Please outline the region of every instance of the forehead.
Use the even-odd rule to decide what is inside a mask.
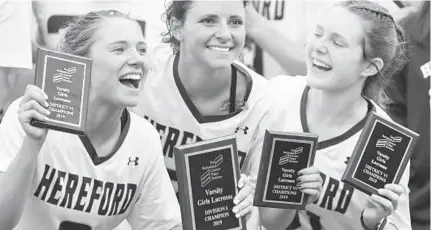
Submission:
[[[137,42],[144,41],[144,39],[141,28],[137,22],[130,20],[126,18],[104,18],[100,23],[93,36],[95,42],[108,43],[119,41],[130,41]]]
[[[243,1],[239,0],[223,1],[213,1],[199,0],[195,0],[192,4],[187,14],[187,17],[198,17],[204,15],[217,15],[221,17],[239,16],[244,17],[245,13]]]
[[[319,20],[318,20],[317,24],[323,27],[325,31],[339,34],[348,40],[353,41],[361,41],[364,36],[364,24],[358,16],[344,8],[339,6],[337,6],[330,9],[326,12],[321,15]]]

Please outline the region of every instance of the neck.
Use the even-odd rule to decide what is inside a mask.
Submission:
[[[100,102],[90,101],[88,109],[87,120],[87,135],[90,140],[95,146],[102,144],[109,139],[114,135],[119,133],[121,129],[121,116],[124,108],[117,107]]]
[[[319,120],[323,123],[331,125],[338,125],[353,121],[360,120],[362,119],[367,110],[368,105],[366,100],[361,96],[362,86],[360,85],[339,91],[325,91],[314,88],[310,88],[307,100],[307,114],[312,114],[319,116]]]
[[[223,93],[227,89],[229,88],[231,80],[231,67],[222,69],[214,69],[197,62],[197,61],[183,52],[180,52],[179,56],[178,69],[179,77],[187,92],[190,98],[195,98],[193,97],[204,98],[211,98],[216,97]]]

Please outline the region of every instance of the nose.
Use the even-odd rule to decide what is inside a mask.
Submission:
[[[231,31],[230,31],[228,26],[227,23],[223,22],[222,21],[219,26],[217,31],[215,35],[216,37],[224,42],[226,42],[228,41],[232,38]]]
[[[139,53],[140,52],[136,50],[132,50],[130,53],[129,57],[127,61],[127,63],[130,67],[131,66],[139,68],[143,65],[145,61],[144,56]]]
[[[326,54],[328,51],[324,41],[322,40],[324,39],[317,39],[319,40],[315,40],[314,49],[317,52],[322,54]]]

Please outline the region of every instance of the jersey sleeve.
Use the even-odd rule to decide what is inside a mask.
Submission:
[[[170,180],[164,163],[162,149],[155,130],[154,131],[154,140],[151,141],[152,146],[150,146],[153,152],[152,154],[155,158],[152,163],[148,163],[149,168],[149,174],[145,176],[139,198],[132,211],[127,218],[127,219],[133,230],[167,230],[177,226],[181,226],[181,215],[178,201]]]
[[[268,106],[267,111],[259,123],[257,130],[254,135],[254,140],[249,152],[250,158],[246,165],[244,165],[247,173],[254,187],[256,184],[258,171],[262,154],[262,150],[265,134],[267,130],[274,131],[283,131],[285,125],[286,125],[288,117],[287,114],[294,94],[303,89],[305,82],[302,76],[294,76],[296,77],[282,75],[273,78],[268,81],[270,83],[266,86],[265,99],[259,102]]]
[[[18,110],[21,99],[18,99],[12,103],[8,108],[6,112],[0,125],[0,172],[5,172],[10,164],[13,160],[19,150],[25,135],[25,133],[20,124],[18,118]]]
[[[403,187],[403,192],[399,199],[397,211],[396,209],[391,215],[387,217],[387,222],[386,226],[390,225],[390,224],[394,225],[399,229],[412,229],[411,224],[410,214],[409,203],[409,189],[408,184],[410,176],[410,162],[409,162],[401,179],[399,184]]]

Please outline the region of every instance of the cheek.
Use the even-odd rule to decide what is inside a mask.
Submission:
[[[241,44],[243,45],[245,44],[245,40],[246,34],[245,28],[240,28],[242,29],[233,30],[231,31],[232,37],[233,35],[234,40],[237,44]]]
[[[120,60],[109,60],[109,58],[105,58],[103,59],[93,60],[92,70],[92,74],[91,79],[93,83],[93,87],[97,87],[109,85],[113,84],[118,78],[118,74],[121,67],[120,62]]]
[[[333,55],[332,54],[333,61],[335,66],[341,67],[340,69],[350,70],[355,71],[360,67],[362,58],[361,59],[360,53],[355,51],[356,50],[348,49],[334,49],[332,53]]]
[[[311,53],[314,49],[314,46],[316,42],[317,42],[315,37],[313,36],[307,36],[304,47],[304,51],[305,51],[307,55],[311,55]]]

